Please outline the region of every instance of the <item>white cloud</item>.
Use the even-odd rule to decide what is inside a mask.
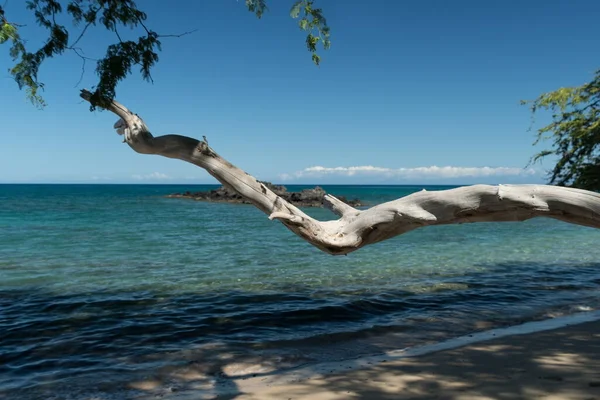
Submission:
[[[495,176],[533,176],[538,174],[537,170],[511,167],[476,167],[436,166],[405,168],[391,168],[372,166],[369,165],[365,166],[334,167],[312,166],[291,174],[280,174],[281,180],[291,180],[310,177],[339,176],[351,177],[356,176],[373,176],[389,178],[423,179],[436,178],[490,177]]]
[[[146,175],[142,175],[136,174],[132,175],[132,178],[136,180],[168,180],[172,178],[166,174],[158,172],[154,172]]]

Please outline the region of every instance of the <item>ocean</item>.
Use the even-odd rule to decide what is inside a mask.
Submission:
[[[250,205],[210,203],[164,197],[170,193],[212,189],[216,185],[0,185],[0,399],[118,399],[160,395],[189,387],[206,387],[234,376],[270,373],[322,361],[343,360],[439,341],[483,330],[600,308],[600,231],[541,218],[524,222],[484,223],[422,228],[344,256],[335,257],[320,252]],[[444,186],[323,186],[327,192],[376,204],[422,190],[444,190]],[[309,214],[322,220],[335,218],[326,209],[306,209]],[[289,185],[289,191],[309,187]]]

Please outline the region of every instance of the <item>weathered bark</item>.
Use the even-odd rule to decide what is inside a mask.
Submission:
[[[203,168],[224,185],[238,193],[273,219],[279,220],[289,229],[316,247],[330,254],[339,255],[347,254],[367,245],[382,241],[423,226],[480,222],[522,221],[536,217],[547,217],[589,227],[600,228],[600,194],[583,190],[545,185],[477,185],[441,191],[423,191],[361,211],[350,206],[330,195],[325,196],[326,206],[341,218],[333,221],[319,221],[309,216],[274,193],[256,179],[219,156],[208,144],[206,138],[202,141],[178,135],[153,136],[141,118],[114,100],[106,108],[121,118],[114,126],[119,134],[124,135],[124,140],[134,151],[144,154],[154,154],[183,160]],[[89,101],[92,93],[82,90],[81,97]]]

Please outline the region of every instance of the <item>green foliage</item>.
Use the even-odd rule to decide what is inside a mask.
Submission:
[[[12,25],[4,22],[0,28],[0,44],[4,44],[4,43],[9,40],[16,41],[14,40],[19,40],[17,29],[16,27]]]
[[[247,7],[249,11],[255,13],[256,15],[259,19],[263,17],[264,12],[268,9],[264,0],[246,0],[245,2]]]
[[[589,190],[600,190],[600,69],[592,81],[579,87],[561,88],[555,91],[543,94],[533,101],[521,103],[530,104],[533,115],[540,110],[545,110],[552,113],[552,122],[538,129],[536,144],[543,140],[552,140],[553,144],[552,149],[542,151],[534,156],[532,160],[534,162],[550,155],[558,156],[558,160],[550,175],[550,183],[562,186],[571,186]]]
[[[26,87],[27,96],[33,103],[39,107],[43,107],[45,104],[42,97],[38,93],[39,89],[43,89],[43,85],[37,81],[36,75],[27,70],[27,66],[35,62],[33,55],[28,54],[25,50],[25,44],[19,34],[17,25],[9,23],[4,16],[4,10],[0,6],[0,44],[10,43],[10,48],[9,53],[14,60],[22,56],[22,61],[9,70],[14,77],[20,88]]]
[[[16,65],[8,70],[21,89],[25,88],[28,98],[37,106],[42,107],[46,104],[39,93],[45,87],[38,79],[38,73],[44,61],[67,51],[71,51],[78,55],[84,62],[91,59],[84,56],[77,44],[90,28],[98,26],[115,34],[116,42],[108,46],[104,57],[96,61],[96,71],[98,81],[91,99],[91,109],[115,97],[117,84],[132,73],[132,69],[137,66],[143,78],[148,81],[152,81],[151,70],[159,60],[158,53],[161,49],[161,37],[182,35],[161,35],[146,26],[147,14],[141,11],[133,0],[27,0],[24,6],[33,13],[36,23],[47,30],[48,34],[42,47],[32,52],[26,46],[26,42],[19,34],[19,24],[11,23],[5,16],[5,10],[0,5],[0,44],[10,43],[9,53]],[[326,50],[329,46],[329,31],[320,9],[313,9],[313,1],[300,1],[293,6],[298,8],[297,16],[303,12],[305,22],[300,25],[302,29],[309,32],[306,43],[315,64],[320,64],[320,58],[316,53],[316,45],[320,40]],[[246,7],[260,19],[268,9],[265,0],[245,0]],[[73,41],[66,27],[56,22],[62,14],[68,16],[75,27],[84,25],[79,34]],[[135,40],[123,40],[119,31],[124,28],[131,30],[137,29],[142,34]]]
[[[306,0],[298,0],[292,7],[290,11],[290,16],[295,19],[302,16],[298,23],[300,29],[308,32],[306,39],[306,44],[307,48],[312,54],[312,60],[318,67],[321,59],[317,52],[317,45],[320,42],[325,50],[329,49],[331,45],[330,38],[330,30],[320,8],[313,8],[314,1]]]

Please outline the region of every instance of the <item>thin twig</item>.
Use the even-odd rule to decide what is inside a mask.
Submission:
[[[83,51],[81,48],[75,47],[70,47],[69,49],[71,50],[78,56],[82,59],[82,65],[80,77],[75,86],[73,87],[77,88],[82,81],[84,76],[85,72],[86,61],[89,60],[93,61],[97,61],[99,60],[95,59],[82,55]]]
[[[92,21],[91,21],[89,22],[88,22],[78,37],[75,41],[70,47],[72,47],[78,44],[78,43],[82,38],[86,32],[90,25],[92,25]]]
[[[150,35],[150,31],[151,32],[146,26],[143,21],[141,17],[138,16],[138,23],[143,27],[147,34],[148,35]]]
[[[174,34],[158,35],[158,37],[182,37],[196,32],[200,29],[194,29],[194,30],[183,32],[185,33],[178,34]]]

